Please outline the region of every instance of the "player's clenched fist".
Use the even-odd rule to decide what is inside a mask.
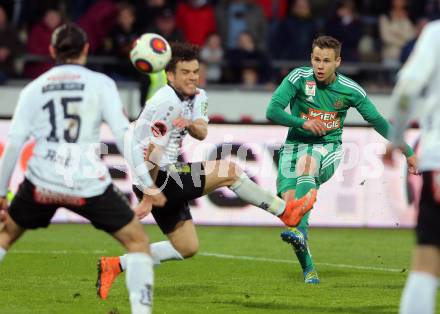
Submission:
[[[326,128],[325,124],[321,121],[316,119],[311,119],[313,120],[308,120],[303,124],[302,128],[311,132],[316,135],[323,136],[326,134]]]

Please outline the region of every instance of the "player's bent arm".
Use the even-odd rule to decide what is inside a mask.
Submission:
[[[140,185],[139,188],[142,191],[149,189],[153,186],[153,180],[151,179],[149,166],[145,163],[144,158],[144,151],[146,146],[145,142],[146,138],[142,138],[143,128],[132,125],[126,133],[125,135],[124,144],[123,155],[125,159],[130,167],[132,171],[133,176],[135,176]]]
[[[294,116],[286,112],[285,109],[289,104],[289,103],[296,95],[297,86],[288,79],[289,76],[286,76],[282,82],[275,91],[269,103],[268,107],[266,111],[266,118],[272,122],[276,124],[291,127],[303,127],[305,120]]]
[[[392,133],[394,128],[393,127],[377,110],[373,103],[369,99],[368,97],[362,97],[362,99],[357,103],[355,107],[361,115],[363,119],[373,126],[373,127],[380,135],[389,140],[390,136]],[[406,142],[403,146],[404,147],[403,152],[406,157],[411,157],[414,153],[412,149]]]
[[[305,120],[287,113],[284,109],[285,109],[287,105],[284,105],[273,97],[270,102],[268,107],[266,111],[266,118],[270,121],[276,124],[289,127],[302,127],[305,121]]]
[[[143,189],[143,196],[141,201],[135,209],[137,216],[141,219],[147,215],[148,215],[151,210],[153,205],[160,207],[164,205],[167,199],[156,186],[154,183],[151,189]],[[150,176],[155,183],[159,170],[159,163],[162,157],[163,152],[163,148],[151,142],[145,150],[144,158],[146,164],[150,165]]]
[[[159,164],[163,154],[163,148],[153,143],[150,143],[144,153],[144,160],[149,166],[150,164],[150,175],[154,183],[156,181],[159,169]]]
[[[0,197],[6,197],[7,192],[10,178],[15,167],[17,161],[19,157],[21,149],[27,138],[26,136],[10,136],[2,157],[0,163]]]
[[[150,144],[154,144],[154,147],[167,147],[172,129],[172,122],[181,115],[181,109],[170,104],[165,103],[154,107],[150,106],[145,108],[136,122],[132,125],[127,133],[126,140],[128,151],[129,164],[133,169],[133,173],[139,181],[141,191],[148,191],[153,184],[150,174],[150,170],[154,167],[153,163],[145,161],[145,152],[149,150]],[[159,150],[155,158],[155,164],[158,164],[161,156]],[[148,117],[151,112],[154,112],[152,117]],[[153,155],[149,155],[150,160]]]
[[[144,153],[144,160],[150,170],[149,172],[153,182],[156,182],[159,170],[160,170],[159,163],[162,157],[163,153],[163,148],[153,143],[150,143]],[[149,195],[144,192],[144,197]]]
[[[18,159],[22,147],[31,133],[30,128],[32,124],[31,121],[36,116],[35,111],[36,106],[33,106],[35,96],[33,86],[34,86],[31,82],[21,91],[13,117],[11,124],[6,147],[2,158],[0,161],[0,196],[6,196],[9,181]]]
[[[382,117],[379,117],[381,118],[377,120],[372,123],[372,124],[375,130],[385,138],[391,141],[392,140],[390,137],[394,132],[394,127],[387,121]],[[402,152],[407,158],[413,156],[414,152],[412,148],[406,142],[402,140],[402,142],[400,146],[402,150]]]
[[[208,124],[205,120],[201,119],[196,119],[187,127],[189,134],[194,138],[200,140],[204,140],[206,137],[208,133]]]

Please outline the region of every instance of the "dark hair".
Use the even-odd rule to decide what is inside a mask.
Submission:
[[[85,32],[78,26],[72,23],[67,23],[56,28],[52,34],[51,43],[56,52],[56,60],[62,62],[68,59],[74,59],[79,57],[84,47],[87,42],[87,36]]]
[[[172,57],[167,65],[165,70],[168,72],[175,72],[177,64],[178,62],[198,60],[199,62],[199,54],[200,50],[199,47],[188,43],[173,42],[172,44],[171,42]]]
[[[338,40],[333,37],[329,36],[320,36],[314,40],[312,46],[312,53],[314,49],[313,48],[318,47],[322,49],[333,49],[335,52],[335,56],[338,57],[340,56],[342,44]]]

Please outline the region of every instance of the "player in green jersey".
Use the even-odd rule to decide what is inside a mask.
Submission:
[[[296,68],[287,75],[274,93],[268,107],[266,115],[269,120],[277,124],[289,127],[289,131],[285,143],[280,151],[279,168],[277,182],[277,191],[286,201],[300,198],[310,191],[319,189],[320,185],[331,178],[343,156],[343,151],[341,145],[341,137],[345,119],[348,109],[355,108],[362,116],[368,122],[373,126],[376,131],[384,137],[389,134],[390,125],[378,112],[364,90],[354,81],[336,71],[341,62],[341,43],[334,38],[327,36],[321,36],[314,40],[312,47],[311,59],[312,67],[306,67]],[[308,236],[308,220],[311,209],[316,198],[310,198],[309,204],[305,204],[304,215],[296,228],[289,229],[281,234],[282,239],[291,244],[301,265],[306,283],[319,283],[318,275],[315,269],[307,242]],[[407,144],[404,153],[411,173],[416,173],[416,160],[412,149]],[[288,105],[291,113],[284,111]]]

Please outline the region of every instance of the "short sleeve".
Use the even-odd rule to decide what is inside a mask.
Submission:
[[[192,119],[194,121],[198,119],[201,119],[207,122],[209,122],[208,113],[208,98],[206,92],[202,90],[199,90],[199,94],[196,96],[194,106],[193,108]]]

